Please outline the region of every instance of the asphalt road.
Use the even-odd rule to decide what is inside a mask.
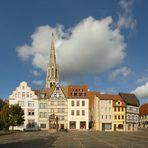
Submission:
[[[48,148],[52,147],[57,148],[148,148],[148,130],[143,130],[145,131],[131,132],[108,132],[88,131],[71,131],[67,133],[65,132],[51,133],[45,132],[47,131],[33,132],[21,132],[5,135],[1,135],[0,138],[0,148]]]

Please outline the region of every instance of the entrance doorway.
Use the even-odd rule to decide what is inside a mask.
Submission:
[[[114,124],[114,131],[116,131],[116,124]]]
[[[49,116],[49,130],[55,130],[56,131],[57,129],[57,132],[59,127],[58,122],[58,118],[59,117],[55,116],[55,114],[53,114]]]

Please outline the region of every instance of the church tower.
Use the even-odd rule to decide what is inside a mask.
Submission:
[[[55,51],[54,38],[54,34],[52,33],[51,47],[50,51],[50,55],[49,62],[47,66],[46,82],[45,87],[48,88],[52,87],[52,86],[57,84],[58,82],[59,84],[59,69],[57,64],[56,63],[56,56]]]

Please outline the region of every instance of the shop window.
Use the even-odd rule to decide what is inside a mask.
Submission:
[[[46,128],[46,124],[40,124],[40,128]]]
[[[118,129],[123,129],[123,124],[119,124],[118,127]]]
[[[80,124],[80,129],[86,129],[86,121],[81,121]]]
[[[70,129],[76,129],[76,121],[70,121],[69,125],[70,123]]]
[[[34,128],[35,127],[35,123],[34,120],[28,120],[28,122],[27,127],[30,128]]]

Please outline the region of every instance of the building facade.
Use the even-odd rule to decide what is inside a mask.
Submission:
[[[21,126],[14,127],[15,130],[37,130],[38,128],[38,100],[36,95],[35,94],[27,84],[24,80],[23,83],[22,81],[18,87],[17,87],[15,91],[13,91],[11,95],[9,97],[9,104],[11,105],[18,104],[24,111],[24,118],[25,120],[23,125]]]
[[[56,86],[52,86],[52,87],[48,89],[44,89],[37,92],[36,92],[38,96],[39,110],[38,108],[39,116],[39,125],[40,129],[52,131],[53,130],[67,129],[67,117],[68,109],[67,102],[67,98],[66,98],[64,93],[66,93],[62,89],[58,83]],[[55,118],[55,121],[50,121],[54,119],[52,118]]]
[[[128,131],[136,131],[138,130],[139,118],[139,101],[135,95],[134,94],[120,93],[119,94],[121,98],[122,98],[126,105],[126,118],[125,123],[126,121],[125,130]]]
[[[139,111],[140,112],[139,119],[139,124],[140,128],[148,128],[148,103],[144,103],[146,104],[141,105]]]
[[[94,128],[95,130],[104,131],[113,131],[113,101],[111,95],[96,93],[96,95],[94,99],[94,116],[93,114],[94,120],[93,118],[94,122]]]
[[[118,95],[112,95],[113,97],[113,130],[116,131],[125,131],[125,124],[126,126],[125,119],[126,121],[125,117],[126,111],[125,113],[126,108],[125,110],[125,104],[121,97]]]
[[[68,89],[68,100],[67,98],[68,102],[68,129],[73,130],[88,130],[89,128],[89,99],[86,95],[87,90],[87,86],[69,86]]]

